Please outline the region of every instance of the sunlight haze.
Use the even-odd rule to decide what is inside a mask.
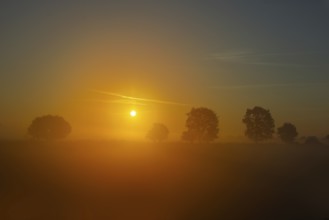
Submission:
[[[129,1],[31,1],[7,2],[2,4],[1,65],[1,78],[0,97],[2,103],[0,121],[1,125],[0,136],[6,138],[25,138],[27,127],[35,117],[45,114],[58,114],[66,118],[74,127],[71,138],[122,138],[126,134],[143,140],[148,129],[156,122],[166,123],[171,132],[170,140],[178,140],[185,126],[186,114],[192,107],[209,107],[219,115],[220,141],[244,140],[244,127],[241,121],[247,108],[258,105],[271,110],[277,126],[288,120],[297,125],[301,135],[309,134],[323,136],[328,133],[329,105],[326,98],[329,93],[328,63],[329,13],[326,1],[317,1],[312,4],[307,1],[274,1],[270,3],[256,0],[248,1],[164,1],[160,3]],[[92,92],[96,90],[121,94],[125,96],[161,101],[157,102],[144,102]],[[124,114],[136,105],[139,110],[135,121],[130,120]],[[310,15],[314,10],[318,13]]]

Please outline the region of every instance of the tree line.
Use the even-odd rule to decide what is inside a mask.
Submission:
[[[296,143],[296,139],[298,135],[297,129],[295,125],[289,122],[286,122],[275,131],[275,122],[269,110],[258,106],[250,109],[248,108],[241,122],[246,125],[245,136],[256,143],[272,139],[275,133],[276,133],[283,143]],[[182,133],[181,138],[183,141],[196,142],[212,142],[218,138],[219,128],[219,122],[217,114],[211,109],[203,107],[193,108],[187,114],[187,118],[185,124],[187,130]],[[41,139],[52,140],[65,138],[71,133],[72,129],[70,125],[63,117],[50,115],[46,115],[34,119],[28,129],[28,134],[35,139]],[[160,142],[166,140],[169,135],[169,129],[162,123],[154,123],[146,136],[149,140]],[[319,144],[321,143],[316,136],[305,137],[304,143],[309,144]],[[329,143],[329,134],[325,138]]]

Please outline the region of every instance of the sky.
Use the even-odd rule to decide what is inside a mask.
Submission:
[[[225,141],[243,140],[244,133],[243,116],[247,108],[261,106],[271,111],[277,127],[288,121],[295,124],[301,136],[315,135],[322,137],[329,133],[329,61],[329,1],[325,0],[241,0],[137,1],[133,0],[103,1],[99,0],[61,1],[19,1],[0,1],[0,99],[1,103],[0,120],[0,138],[26,138],[28,126],[35,117],[47,114],[62,115],[73,127],[71,138],[104,138],[125,139],[129,138],[144,139],[148,129],[157,121],[168,125],[171,140],[178,139],[183,130],[187,112],[193,107],[207,107],[215,111],[219,118],[220,140]],[[132,101],[123,96],[135,97],[152,101]],[[135,118],[128,117],[130,109],[135,109],[138,114]]]

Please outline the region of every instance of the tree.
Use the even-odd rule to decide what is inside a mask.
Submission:
[[[304,143],[305,145],[309,145],[318,146],[322,145],[322,144],[319,139],[315,136],[311,136],[307,137]]]
[[[37,139],[43,139],[50,140],[66,138],[70,133],[71,132],[71,128],[70,124],[61,117],[59,116],[46,115],[44,116],[35,118],[32,122],[28,129],[28,134],[34,138]]]
[[[298,135],[297,129],[296,129],[295,125],[294,125],[290,123],[284,123],[282,126],[277,129],[277,132],[281,140],[286,143],[293,143]]]
[[[325,138],[324,138],[327,143],[329,143],[329,133],[326,137],[325,135]]]
[[[262,141],[273,138],[274,129],[275,125],[274,126],[274,121],[269,110],[265,110],[264,108],[257,106],[252,109],[247,109],[246,113],[242,121],[246,126],[246,128],[245,135],[252,140],[256,142]]]
[[[218,128],[218,119],[216,114],[211,110],[207,108],[199,107],[201,108],[192,108],[192,109],[188,114],[187,112],[188,119],[187,117],[186,123],[187,131],[183,132],[182,137],[183,140],[188,141],[205,141],[207,142],[215,140],[218,136],[219,129]]]
[[[154,123],[152,128],[149,131],[146,137],[151,140],[156,141],[162,141],[167,139],[169,134],[169,130],[168,129],[164,124],[158,123]]]

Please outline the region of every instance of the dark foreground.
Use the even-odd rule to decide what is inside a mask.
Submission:
[[[163,220],[244,219],[329,219],[329,147],[320,146],[248,145],[219,144],[215,145],[164,144],[142,144],[119,142],[79,142],[53,143],[23,142],[1,142],[0,153],[0,220],[8,220],[106,220]]]

